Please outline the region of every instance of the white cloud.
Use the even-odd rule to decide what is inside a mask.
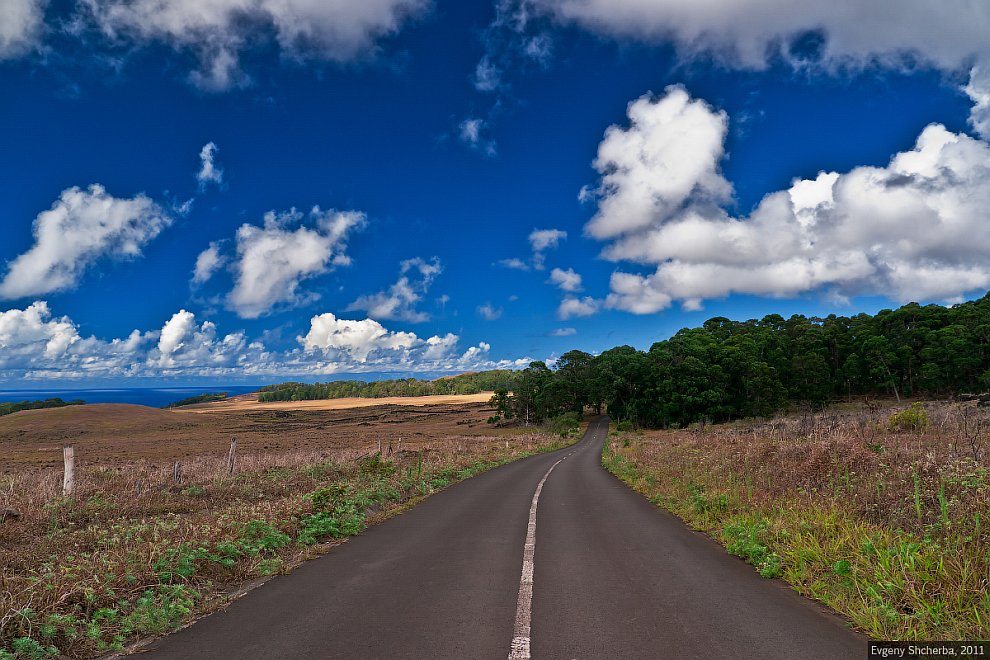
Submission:
[[[547,250],[556,248],[561,240],[566,239],[568,232],[557,229],[546,229],[540,230],[534,229],[528,237],[531,247],[534,252],[542,252]]]
[[[590,316],[598,312],[600,307],[600,302],[588,296],[581,298],[571,296],[567,296],[560,303],[557,314],[561,320],[566,320],[573,317],[585,317]]]
[[[856,65],[875,60],[887,64],[903,64],[912,56],[947,70],[966,64],[970,56],[989,51],[986,36],[990,31],[990,9],[985,3],[966,0],[944,0],[936,4],[926,0],[835,0],[825,3],[814,0],[762,0],[756,3],[739,0],[713,0],[701,3],[694,0],[528,0],[532,11],[548,12],[558,21],[573,22],[600,34],[653,42],[674,43],[683,57],[713,54],[725,65],[736,68],[763,69],[771,57],[780,56],[800,66],[819,59],[826,66]],[[800,47],[815,43],[808,34],[818,34],[823,38],[816,54]]]
[[[593,164],[602,177],[595,192],[582,191],[583,198],[598,197],[598,211],[587,227],[588,233],[599,240],[648,227],[658,215],[670,214],[683,205],[689,197],[712,203],[725,202],[731,194],[731,186],[720,174],[718,167],[723,154],[723,145],[727,130],[727,118],[724,112],[715,112],[703,101],[691,99],[683,87],[668,87],[665,96],[657,98],[645,95],[629,104],[627,112],[630,123],[628,129],[613,125],[607,129]]]
[[[373,319],[357,320],[338,319],[334,314],[328,312],[314,317],[311,321],[311,328],[307,335],[299,339],[306,350],[321,350],[325,352],[331,350],[342,351],[358,362],[366,362],[371,353],[377,351],[395,351],[412,348],[420,341],[414,333],[388,331],[379,323]]]
[[[226,263],[226,257],[220,253],[221,247],[220,242],[212,242],[207,249],[203,250],[197,257],[193,273],[192,282],[196,286],[204,283],[209,280],[216,271]]]
[[[65,317],[52,320],[50,311],[46,302],[40,301],[32,304],[24,310],[12,309],[0,313],[0,368],[6,368],[19,361],[37,356],[48,359],[56,359],[64,355],[67,349],[80,340],[80,336],[69,319]]]
[[[0,5],[0,60],[19,56],[37,45],[40,38],[43,26],[44,11],[48,3],[47,0],[4,0]]]
[[[201,149],[200,154],[201,166],[196,176],[201,191],[209,184],[212,183],[219,186],[223,180],[223,170],[215,164],[215,159],[218,149],[215,143],[209,142]]]
[[[556,248],[561,240],[567,239],[567,232],[559,229],[534,229],[530,234],[528,238],[532,249],[532,261],[534,269],[539,270],[543,270],[545,261],[545,252]]]
[[[364,226],[366,220],[363,214],[351,211],[322,210],[315,206],[307,216],[293,209],[281,214],[270,212],[265,215],[263,227],[245,224],[236,231],[236,255],[233,266],[234,286],[226,299],[228,307],[244,318],[257,318],[273,311],[276,306],[296,306],[316,299],[315,294],[301,292],[299,286],[302,281],[325,273],[335,266],[348,265],[350,260],[345,253],[347,239],[350,233]]]
[[[487,122],[480,118],[467,118],[458,124],[458,136],[461,142],[467,145],[473,149],[483,153],[488,156],[493,156],[497,153],[495,141],[484,137],[483,133],[488,127]]]
[[[370,318],[381,320],[402,320],[413,323],[420,323],[431,319],[429,314],[415,309],[436,278],[443,271],[438,257],[433,257],[429,262],[419,258],[415,258],[403,261],[400,265],[400,278],[388,290],[360,297],[349,305],[344,311],[365,310]],[[418,278],[411,278],[410,273],[418,274]]]
[[[487,93],[500,91],[505,85],[503,80],[505,72],[530,67],[544,68],[548,64],[553,48],[548,22],[537,16],[531,0],[497,0],[495,7],[495,16],[482,35],[485,53],[477,65],[473,77],[473,84],[478,91]]]
[[[501,317],[503,310],[502,308],[496,308],[490,303],[487,302],[476,309],[478,313],[484,320],[493,321]]]
[[[986,62],[973,68],[971,72],[969,83],[964,89],[973,102],[969,120],[972,127],[984,140],[990,140],[990,62]]]
[[[576,334],[577,330],[572,327],[564,327],[555,329],[548,333],[550,337],[561,337],[572,336]]]
[[[75,288],[87,268],[103,257],[119,260],[139,257],[143,247],[172,222],[171,215],[143,194],[129,199],[114,198],[101,185],[92,185],[86,190],[75,187],[64,190],[50,209],[39,214],[33,224],[35,245],[12,261],[0,286],[0,298],[13,299]]]
[[[452,333],[447,333],[444,337],[436,336],[432,336],[426,340],[426,347],[423,353],[423,357],[427,360],[443,360],[453,354],[459,341],[459,337]]]
[[[553,284],[563,291],[570,292],[578,292],[582,290],[582,276],[570,268],[563,270],[559,268],[554,268],[551,272],[548,282]]]
[[[477,346],[473,346],[468,348],[459,360],[460,364],[467,365],[475,364],[490,352],[491,346],[485,342],[480,342]]]
[[[190,311],[180,310],[167,319],[161,328],[144,332],[135,329],[126,338],[108,340],[82,336],[77,325],[67,317],[53,318],[47,302],[38,301],[25,308],[0,311],[0,382],[112,379],[213,377],[261,379],[339,373],[380,372],[427,372],[525,367],[530,359],[494,360],[489,357],[491,346],[483,341],[461,353],[458,348],[459,337],[453,333],[421,339],[413,333],[390,331],[373,319],[355,320],[338,319],[331,313],[312,317],[308,334],[297,338],[298,347],[282,351],[269,351],[261,341],[249,341],[243,330],[222,335],[212,321],[198,321]]]
[[[498,260],[497,264],[506,268],[525,271],[530,270],[530,266],[525,262],[518,258],[507,258],[509,259]]]
[[[517,257],[499,260],[496,264],[506,268],[527,271],[531,269],[538,270],[544,270],[545,266],[546,252],[557,247],[561,241],[567,238],[567,232],[559,229],[535,229],[527,236],[532,253],[529,263]]]
[[[935,124],[926,127],[913,149],[895,155],[886,167],[858,167],[846,173],[823,172],[813,180],[796,180],[789,189],[767,195],[748,218],[733,218],[715,203],[729,187],[717,170],[723,149],[710,147],[712,136],[724,137],[724,115],[687,98],[683,89],[673,87],[662,99],[641,99],[630,105],[630,128],[610,127],[599,153],[611,153],[606,162],[596,161],[603,174],[598,212],[587,228],[593,236],[611,240],[602,256],[656,266],[653,274],[613,273],[606,306],[642,314],[656,312],[679,300],[686,309],[699,309],[704,299],[739,293],[787,297],[825,288],[833,295],[880,294],[899,300],[952,300],[969,291],[990,288],[990,236],[987,232],[985,210],[990,204],[990,145]],[[705,133],[703,159],[693,165],[696,181],[684,180],[671,192],[660,193],[654,180],[668,177],[670,159],[678,156],[638,147],[623,151],[616,144],[656,144],[656,133],[677,133],[682,122],[684,133]],[[671,102],[678,108],[695,108],[693,113],[669,113]],[[620,169],[637,172],[636,176],[614,178]],[[658,122],[651,114],[673,119]]]
[[[118,43],[142,45],[149,42],[161,42],[179,50],[196,54],[200,67],[190,76],[193,82],[203,89],[220,90],[245,83],[247,78],[240,68],[241,54],[271,36],[287,58],[344,62],[373,53],[377,40],[397,32],[408,17],[420,13],[429,6],[428,0],[339,0],[332,2],[316,0],[123,0],[82,0],[87,16],[106,37]]]

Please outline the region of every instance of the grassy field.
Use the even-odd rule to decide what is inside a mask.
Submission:
[[[723,543],[728,551],[747,560],[766,578],[783,578],[800,592],[825,603],[875,638],[911,640],[969,640],[990,638],[990,537],[987,526],[990,509],[990,412],[971,403],[917,403],[912,406],[856,405],[817,414],[796,415],[763,423],[738,423],[683,430],[613,433],[603,452],[603,463],[611,472],[656,503]]]
[[[30,442],[20,439],[17,452],[5,453],[8,472],[0,477],[0,510],[15,510],[20,516],[0,519],[0,658],[91,657],[122,649],[133,640],[163,634],[200,614],[222,607],[243,586],[290,568],[452,483],[520,457],[560,447],[574,440],[537,432],[500,434],[480,426],[468,434],[479,413],[471,406],[451,406],[429,410],[364,412],[361,421],[341,422],[332,443],[313,440],[328,429],[325,416],[281,419],[226,417],[228,424],[286,424],[286,434],[300,437],[298,448],[257,449],[253,442],[238,455],[235,474],[227,475],[225,445],[206,433],[201,439],[204,451],[180,453],[196,444],[193,435],[169,449],[166,435],[155,445],[143,438],[135,447],[113,447],[111,437],[129,415],[119,408],[108,408],[104,434],[93,432],[75,447],[88,460],[77,469],[78,490],[72,498],[61,497],[61,471],[30,461]],[[82,418],[91,432],[101,415],[91,409]],[[182,481],[174,482],[173,461],[182,458]],[[50,450],[43,437],[34,443],[43,452]],[[140,424],[147,410],[132,411]],[[396,426],[407,434],[400,446]],[[215,420],[199,431],[217,429]],[[55,425],[68,430],[65,417]],[[117,445],[129,442],[118,435]]]

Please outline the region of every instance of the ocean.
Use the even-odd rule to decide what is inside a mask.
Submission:
[[[161,407],[183,399],[201,394],[227,392],[229,396],[233,396],[257,391],[261,386],[257,385],[249,386],[212,387],[125,388],[88,389],[70,390],[0,390],[0,402],[15,402],[41,400],[58,397],[66,401],[80,399],[88,403],[121,403],[136,404],[154,407]]]

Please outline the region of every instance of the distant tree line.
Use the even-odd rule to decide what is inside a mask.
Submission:
[[[642,352],[624,345],[593,356],[577,350],[563,354],[551,369],[539,361],[518,373],[514,386],[497,391],[491,402],[501,416],[537,422],[586,407],[606,409],[613,419],[647,427],[667,427],[705,420],[722,421],[735,418],[768,416],[796,404],[820,405],[852,395],[939,396],[986,390],[990,381],[990,296],[950,307],[912,304],[872,315],[814,317],[769,315],[759,320],[734,321],[721,317],[709,319],[700,328],[686,329]]]
[[[345,380],[311,384],[292,382],[264,387],[259,391],[259,400],[263,402],[327,399],[354,397],[371,398],[428,396],[433,395],[472,394],[499,389],[512,389],[516,374],[508,370],[492,370],[430,380],[421,380],[413,378],[367,382],[354,380]]]
[[[223,400],[227,398],[228,392],[223,392],[219,393],[204,393],[179,400],[161,407],[167,409],[204,403],[209,403]]]
[[[410,396],[495,391],[491,403],[499,417],[536,423],[586,409],[605,410],[616,420],[650,428],[771,415],[794,405],[819,406],[833,400],[858,395],[906,397],[954,395],[963,392],[985,392],[990,382],[990,294],[980,299],[949,307],[912,304],[870,315],[813,317],[769,315],[759,320],[733,321],[723,317],[711,318],[698,328],[685,329],[642,352],[630,346],[615,347],[596,356],[577,350],[563,354],[550,369],[544,362],[534,362],[520,372],[483,372],[434,381],[400,380],[369,383],[348,381],[311,385],[292,383],[269,387],[261,395],[263,401],[354,396]]]
[[[86,402],[82,400],[77,400],[65,401],[60,398],[51,398],[44,400],[0,403],[0,416],[6,415],[26,410],[63,407],[73,405],[82,405]]]

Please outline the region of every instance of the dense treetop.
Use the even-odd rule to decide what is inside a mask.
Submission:
[[[347,381],[317,385],[285,384],[262,393],[263,400],[349,396],[386,396],[497,391],[492,403],[500,415],[536,422],[588,406],[606,410],[613,418],[652,427],[770,415],[798,402],[816,405],[851,395],[942,396],[968,391],[985,391],[990,380],[990,296],[950,307],[912,304],[870,315],[814,317],[769,315],[759,320],[735,321],[722,317],[711,318],[698,328],[685,329],[643,351],[625,345],[595,355],[573,350],[559,357],[552,369],[540,361],[519,372],[485,372],[436,381],[401,380],[366,383]]]

